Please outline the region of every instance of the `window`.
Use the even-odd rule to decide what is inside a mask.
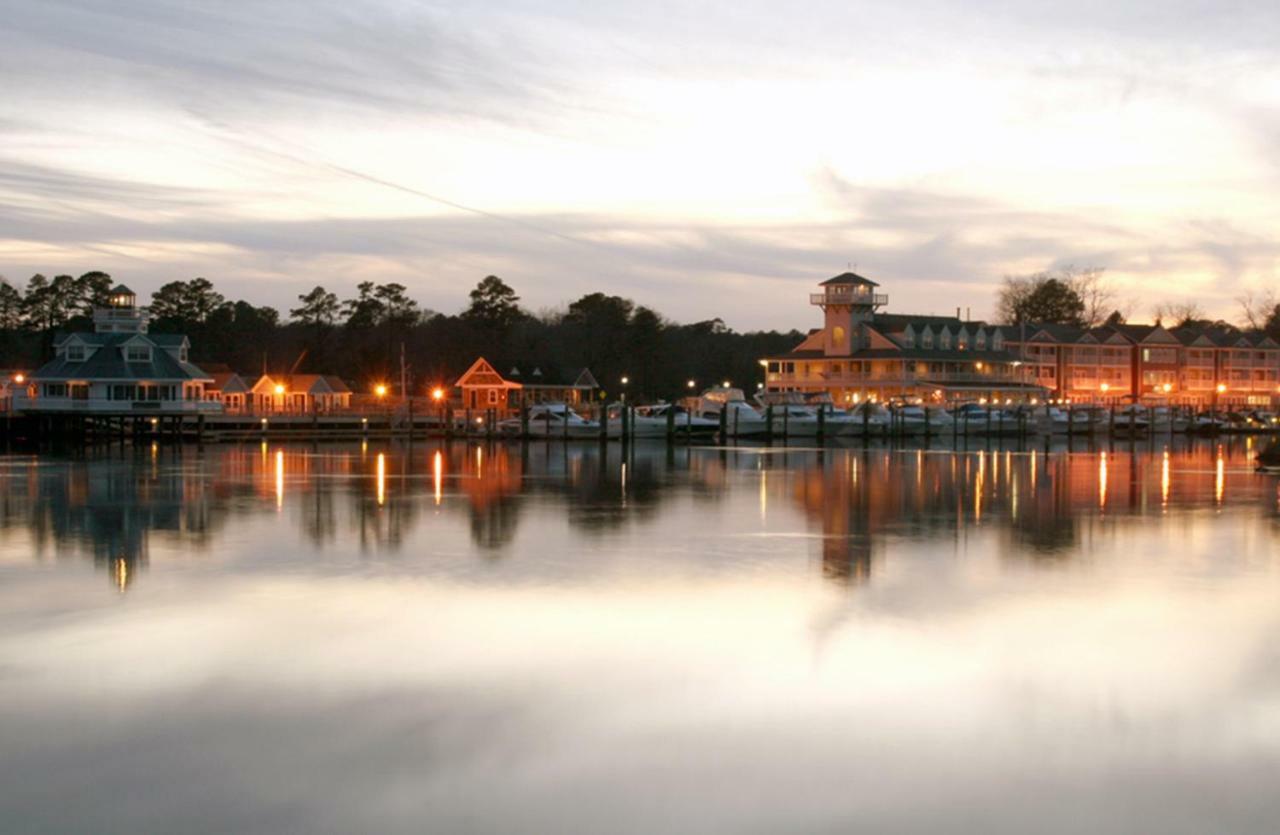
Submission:
[[[932,348],[933,341],[932,336],[932,332],[929,330],[925,330],[922,335],[921,344],[924,349]]]
[[[940,335],[939,339],[941,349],[951,349],[951,337],[949,331],[943,330]]]
[[[975,345],[978,350],[984,350],[986,346],[986,336],[984,331],[979,330],[975,335]]]
[[[58,398],[67,396],[67,388],[66,384],[60,383],[48,383],[43,385],[44,391],[44,396]]]
[[[185,347],[180,348],[179,354],[179,358],[181,362],[188,362],[188,348],[184,346]]]
[[[85,358],[85,353],[84,346],[80,345],[68,345],[66,348],[66,360],[73,362],[82,362]]]
[[[496,389],[490,389],[488,392],[488,405],[496,405],[498,402],[498,393]]]
[[[903,334],[903,343],[905,348],[913,348],[915,345],[914,333],[909,327]]]
[[[150,347],[145,345],[130,345],[126,347],[126,362],[149,362],[151,359],[151,354]]]
[[[992,343],[992,349],[996,351],[1002,350],[1003,344],[1003,339],[1000,331],[993,332]]]

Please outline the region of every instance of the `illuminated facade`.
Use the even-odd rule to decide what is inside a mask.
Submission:
[[[107,306],[93,310],[94,332],[63,334],[54,341],[55,358],[30,375],[28,387],[14,396],[15,409],[63,412],[120,414],[181,414],[221,411],[220,403],[206,401],[203,389],[213,378],[188,360],[190,344],[185,335],[148,333],[149,312],[137,306],[134,293],[120,284],[110,291]]]
[[[967,321],[958,317],[891,314],[879,312],[889,298],[877,291],[877,283],[849,271],[821,283],[821,292],[810,295],[810,303],[822,309],[825,323],[788,354],[764,358],[766,391],[829,395],[837,403],[846,404],[869,400],[905,399],[944,402],[983,400],[1019,402],[1042,398],[1044,390],[1030,377],[1020,358],[1010,350],[1004,329],[979,321]]]
[[[824,281],[809,301],[823,310],[824,324],[789,353],[765,358],[765,391],[828,395],[839,404],[891,399],[951,402],[971,400],[1027,402],[1045,399],[1081,403],[1110,404],[1136,402],[1210,408],[1274,407],[1280,400],[1280,344],[1266,335],[1219,327],[1116,324],[1092,328],[1036,323],[1000,326],[953,317],[880,313],[888,301],[875,282],[849,272]]]

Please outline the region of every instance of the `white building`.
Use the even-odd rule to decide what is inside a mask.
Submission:
[[[185,335],[148,333],[149,313],[136,305],[136,295],[122,284],[111,290],[108,307],[94,309],[94,332],[62,335],[54,342],[56,357],[29,376],[28,386],[14,397],[14,409],[27,411],[84,412],[104,414],[172,415],[221,412],[221,403],[205,401],[204,388],[213,378],[188,360],[189,342]]]

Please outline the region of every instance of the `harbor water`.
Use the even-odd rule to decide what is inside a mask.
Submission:
[[[12,455],[0,459],[0,826],[11,832],[582,832],[1274,833],[1280,801],[1280,479],[1254,472],[1255,439],[1158,438],[1130,442],[930,444],[806,447],[451,442],[111,447],[77,455]]]

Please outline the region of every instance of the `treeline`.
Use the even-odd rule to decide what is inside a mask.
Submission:
[[[699,388],[728,380],[750,392],[761,379],[759,357],[792,349],[804,335],[796,331],[736,333],[718,319],[688,324],[672,323],[653,310],[622,297],[600,293],[587,294],[561,310],[533,314],[522,307],[516,291],[495,275],[486,277],[471,291],[468,307],[456,316],[421,309],[402,284],[362,282],[346,300],[318,285],[286,313],[241,300],[228,301],[207,278],[170,282],[151,294],[151,331],[188,334],[192,342],[192,360],[197,363],[223,363],[242,373],[325,373],[338,375],[363,391],[379,380],[398,387],[402,345],[408,368],[410,392],[421,394],[430,386],[451,382],[479,356],[488,358],[505,374],[514,363],[526,373],[539,366],[547,375],[589,367],[607,392],[618,394],[623,376],[628,377],[627,392],[640,397],[673,397],[686,393],[689,379]],[[114,282],[107,273],[94,271],[81,276],[33,277],[22,290],[0,279],[0,366],[32,368],[48,359],[56,332],[91,329],[92,308],[103,305]]]
[[[1129,310],[1137,303],[1121,303],[1114,288],[1104,280],[1104,269],[1099,267],[1078,268],[1069,266],[1060,270],[1005,276],[996,299],[996,321],[1002,324],[1016,324],[1027,322],[1062,324],[1090,328],[1106,324],[1125,324]],[[1280,298],[1273,290],[1260,293],[1249,292],[1236,298],[1240,311],[1240,321],[1236,323],[1209,317],[1195,301],[1158,302],[1149,311],[1154,322],[1169,327],[1190,326],[1262,332],[1280,341]]]

